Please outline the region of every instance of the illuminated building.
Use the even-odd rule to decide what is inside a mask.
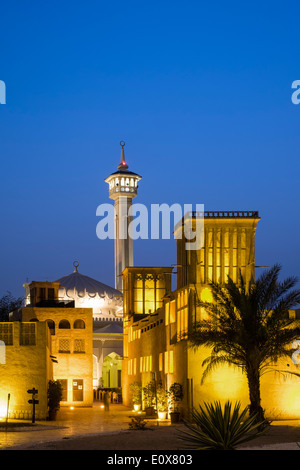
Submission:
[[[123,339],[122,316],[122,294],[115,289],[78,272],[78,263],[74,263],[74,272],[54,282],[33,282],[25,284],[25,307],[10,314],[10,322],[0,323],[0,339],[5,345],[1,352],[5,359],[1,361],[0,390],[0,418],[7,413],[7,397],[10,393],[9,418],[31,418],[32,406],[28,404],[27,390],[33,387],[39,390],[39,403],[36,409],[36,419],[47,419],[47,385],[49,380],[59,380],[63,388],[63,397],[60,406],[93,406],[93,390],[102,385],[110,388],[121,387]]]
[[[93,402],[93,385],[92,381],[93,359],[93,312],[91,308],[75,308],[74,301],[58,299],[59,282],[35,282],[29,283],[30,299],[30,304],[12,313],[9,320],[26,322],[30,324],[39,323],[47,325],[51,335],[51,355],[54,360],[53,365],[53,380],[59,380],[63,388],[63,397],[61,405],[92,406]]]
[[[119,382],[115,377],[114,367],[111,371],[105,371],[105,379],[102,375],[102,366],[104,361],[106,366],[111,363],[109,354],[115,354],[122,357],[123,300],[123,296],[121,292],[88,276],[84,275],[78,271],[79,263],[74,261],[74,272],[57,280],[59,284],[58,294],[59,298],[65,301],[74,301],[75,308],[92,309],[93,315],[93,388],[96,389],[100,386],[109,382],[111,387],[116,387]],[[120,370],[121,359],[119,359],[117,369]],[[111,380],[107,380],[108,375],[111,376]],[[104,360],[109,356],[109,361]],[[115,364],[116,360],[112,362]]]
[[[63,301],[69,302],[74,301],[74,308],[91,308],[93,311],[93,320],[95,323],[99,322],[98,326],[103,322],[122,322],[123,304],[122,293],[119,291],[88,276],[84,275],[78,271],[79,263],[74,261],[74,270],[72,273],[55,280],[59,285],[57,293],[57,298]],[[30,303],[29,283],[24,284],[25,292],[25,306]],[[44,291],[40,291],[39,303],[43,300]]]
[[[53,375],[53,363],[51,359],[51,338],[49,329],[45,322],[28,322],[12,321],[12,322],[0,322],[0,338],[5,344],[5,355],[0,364],[0,419],[7,418],[7,411],[10,418],[19,419],[31,419],[32,415],[32,407],[27,400],[32,398],[26,391],[35,387],[38,391],[39,404],[36,408],[36,419],[46,419],[47,415],[47,391],[48,381],[52,379]]]
[[[122,391],[124,403],[131,406],[130,384],[137,381],[144,387],[154,378],[167,389],[175,382],[182,384],[184,392],[183,409],[184,413],[205,401],[224,400],[238,400],[245,406],[249,404],[247,380],[241,373],[228,367],[220,367],[213,372],[205,383],[201,384],[202,362],[210,354],[206,348],[189,349],[185,334],[194,321],[205,317],[205,311],[198,306],[198,299],[211,301],[209,281],[224,283],[228,275],[237,282],[239,269],[247,282],[255,277],[255,230],[260,217],[256,211],[207,211],[204,215],[204,246],[196,250],[187,250],[185,237],[175,237],[177,246],[176,274],[173,267],[133,267],[133,243],[128,234],[129,218],[124,215],[132,205],[132,200],[137,194],[139,175],[128,170],[122,145],[120,166],[105,180],[109,185],[109,197],[115,201],[115,226],[117,236],[115,242],[115,289],[78,272],[78,263],[74,264],[74,272],[51,283],[34,282],[25,284],[26,306],[10,316],[10,322],[0,324],[0,340],[5,342],[5,363],[0,342],[0,415],[5,415],[6,396],[11,393],[10,408],[12,417],[30,417],[27,389],[34,387],[39,389],[40,404],[37,409],[41,420],[47,414],[46,387],[49,379],[53,378],[62,381],[64,393],[61,405],[92,406],[93,390],[99,386],[118,388],[122,379]],[[262,406],[270,419],[300,418],[299,379],[266,373],[261,380]],[[278,362],[278,369],[287,369],[298,374],[298,365],[292,359]],[[195,226],[199,213],[189,213],[189,218]],[[175,236],[182,231],[183,222],[176,225]],[[298,322],[300,311],[288,312]],[[176,289],[172,291],[171,278],[176,275]]]
[[[71,305],[76,309],[87,309],[92,310],[93,334],[93,388],[96,389],[103,384],[110,383],[112,387],[121,387],[120,380],[120,372],[115,373],[114,370],[105,370],[105,378],[102,377],[102,365],[105,360],[106,367],[111,363],[110,358],[113,353],[118,357],[122,357],[122,353],[123,329],[122,325],[123,319],[123,297],[121,292],[88,276],[84,275],[78,271],[79,263],[74,261],[74,271],[70,274],[62,277],[52,284],[56,288],[51,290],[47,282],[41,289],[43,283],[39,283],[40,288],[35,293],[28,283],[24,285],[25,289],[25,305],[30,307],[30,290],[35,301],[42,305],[49,307],[49,301],[56,296],[62,305]],[[117,370],[121,370],[121,359],[118,359]],[[111,380],[106,379],[110,373]],[[67,310],[67,316],[72,310]],[[119,380],[114,376],[119,374]],[[113,364],[117,363],[115,358]],[[45,296],[48,297],[45,303]],[[57,300],[55,304],[57,308]],[[105,359],[108,357],[109,361]]]
[[[166,283],[164,289],[158,290],[153,280],[156,273],[163,272],[170,276],[171,268],[128,268],[123,271],[124,293],[124,350],[123,373],[123,396],[125,404],[131,405],[130,383],[138,382],[144,387],[155,378],[156,383],[161,383],[166,390],[176,381],[183,386],[184,395],[182,406],[184,414],[206,401],[225,400],[239,401],[246,407],[249,403],[249,393],[245,376],[238,370],[225,366],[216,368],[202,385],[201,380],[203,370],[202,363],[209,355],[209,349],[202,347],[195,350],[188,347],[186,333],[194,321],[205,317],[205,310],[198,306],[197,300],[211,301],[209,281],[224,283],[228,275],[237,283],[239,269],[247,281],[254,279],[255,261],[255,233],[257,223],[260,219],[257,212],[238,211],[234,212],[218,211],[206,211],[204,215],[204,244],[199,250],[187,250],[184,236],[177,239],[177,285],[175,290],[171,291],[170,283]],[[261,381],[262,406],[270,419],[300,418],[299,379],[280,375],[275,373],[269,373],[262,376]],[[288,369],[293,372],[298,372],[298,366],[291,359],[282,359],[278,364],[278,370]],[[300,311],[295,310],[288,313],[298,321]],[[192,212],[189,216],[194,225],[199,214]],[[182,229],[183,223],[177,225],[175,232]],[[154,308],[149,308],[149,300]]]

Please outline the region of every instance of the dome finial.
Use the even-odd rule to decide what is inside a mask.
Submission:
[[[78,269],[77,269],[79,265],[79,262],[78,261],[75,261],[73,262],[74,270],[73,272],[75,272],[73,273],[78,272]]]
[[[121,159],[120,163],[117,168],[122,170],[126,170],[128,169],[128,165],[126,164],[124,150],[125,143],[124,141],[120,141],[121,149]]]

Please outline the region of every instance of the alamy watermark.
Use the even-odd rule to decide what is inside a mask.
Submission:
[[[179,204],[175,203],[171,205],[165,203],[161,204],[151,204],[150,213],[146,206],[142,204],[128,204],[127,197],[122,197],[118,202],[118,210],[112,203],[100,204],[97,208],[96,213],[101,219],[98,223],[96,229],[97,237],[102,240],[107,239],[124,239],[131,238],[132,240],[143,239],[171,239],[173,234],[175,239],[185,239],[187,250],[198,250],[202,248],[204,244],[204,204],[196,204],[195,211],[192,204],[184,204],[183,207]],[[171,213],[173,216],[173,228],[171,222]]]
[[[296,105],[300,103],[300,80],[294,80],[292,83],[291,88],[296,90],[292,93],[291,99],[292,103]]]
[[[4,81],[0,80],[0,104],[6,104],[6,86]]]

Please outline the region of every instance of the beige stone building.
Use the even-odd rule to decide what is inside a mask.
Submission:
[[[53,375],[53,363],[51,359],[51,338],[49,329],[46,322],[26,322],[12,321],[12,322],[0,322],[1,359],[0,364],[0,419],[6,418],[8,413],[9,418],[20,419],[31,419],[33,407],[27,401],[33,397],[26,391],[34,388],[38,390],[38,397],[39,403],[36,407],[36,419],[46,419],[47,415],[47,393],[48,381],[52,379]]]
[[[93,310],[88,308],[75,308],[73,301],[62,301],[58,299],[59,283],[41,282],[33,282],[29,285],[30,293],[30,306],[22,308],[12,314],[9,320],[26,322],[33,324],[45,324],[49,330],[51,337],[51,356],[53,360],[53,379],[60,381],[63,387],[63,398],[60,406],[68,405],[81,406],[92,406],[93,402]]]

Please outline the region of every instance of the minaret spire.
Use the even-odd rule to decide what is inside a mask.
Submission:
[[[108,176],[105,180],[109,185],[109,197],[114,200],[115,216],[115,288],[123,292],[122,272],[126,267],[133,266],[133,240],[128,231],[131,218],[129,211],[132,204],[132,199],[137,196],[138,186],[138,181],[142,178],[137,174],[128,170],[128,166],[125,160],[124,148],[125,142],[121,140],[121,160],[117,171]]]
[[[125,154],[124,149],[125,143],[124,141],[120,141],[121,149],[121,159],[120,163],[117,168],[121,170],[126,170],[128,169],[128,165],[126,163],[125,158]]]

